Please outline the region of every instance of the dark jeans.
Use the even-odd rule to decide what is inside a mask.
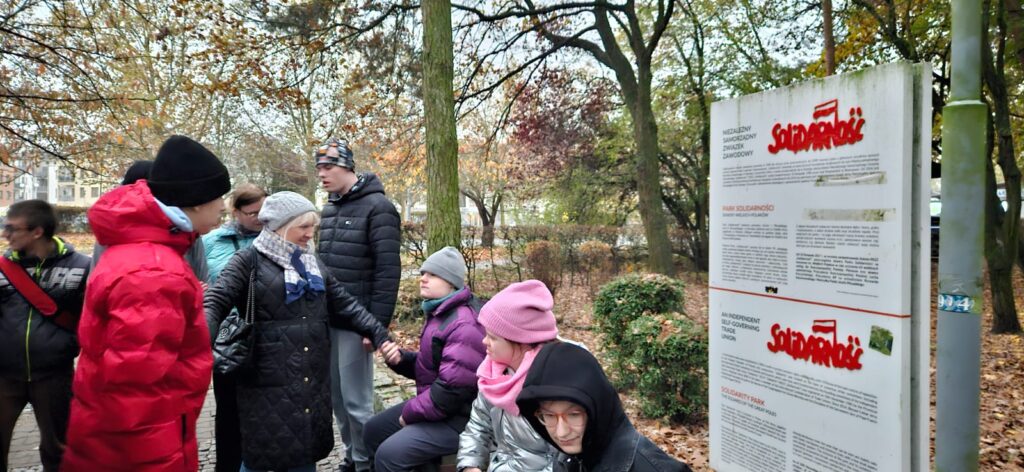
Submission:
[[[55,373],[41,379],[30,382],[24,380],[0,379],[0,470],[8,470],[7,459],[15,425],[26,404],[31,403],[40,433],[40,441],[39,452],[44,471],[49,472],[58,472],[65,445],[65,437],[69,419],[71,395],[71,385],[73,372],[70,368],[65,372]]]
[[[214,373],[213,382],[216,406],[215,427],[216,461],[215,472],[239,472],[241,465],[241,447],[240,424],[236,393],[236,380],[231,376],[222,376]]]
[[[457,452],[460,432],[444,422],[425,422],[412,424],[402,427],[398,421],[405,403],[404,402],[386,410],[375,416],[368,422],[364,431],[364,439],[368,449],[374,456],[375,472],[389,472],[410,471],[419,466],[427,464],[439,457]]]

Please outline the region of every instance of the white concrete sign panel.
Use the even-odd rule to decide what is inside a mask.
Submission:
[[[712,113],[710,320],[710,412],[711,466],[719,471],[896,471],[927,470],[927,350],[929,261],[928,226],[930,115],[930,69],[902,62],[713,104]],[[924,421],[912,409],[924,397]],[[924,469],[918,463],[922,443]],[[924,442],[917,436],[923,422]]]

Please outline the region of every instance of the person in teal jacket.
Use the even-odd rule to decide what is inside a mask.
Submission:
[[[237,251],[249,247],[263,228],[257,217],[267,193],[254,184],[248,183],[239,186],[232,192],[231,197],[232,220],[203,237],[203,243],[206,249],[207,262],[209,269],[208,284],[212,286],[220,273],[230,259]]]
[[[238,251],[250,247],[263,228],[263,224],[257,218],[267,194],[262,188],[250,183],[246,183],[238,186],[231,194],[230,205],[232,212],[232,220],[203,237],[209,271],[208,284],[212,287],[232,256]],[[241,465],[241,437],[236,395],[236,386],[235,379],[214,373],[213,380],[216,408],[215,435],[216,445],[216,472],[237,472]],[[217,333],[211,333],[211,337],[216,337]]]

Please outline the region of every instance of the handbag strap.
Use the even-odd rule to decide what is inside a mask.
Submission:
[[[253,250],[252,263],[252,269],[250,272],[245,319],[249,324],[253,324],[255,319],[254,316],[254,306],[255,292],[254,288],[258,265],[258,252],[254,246]]]

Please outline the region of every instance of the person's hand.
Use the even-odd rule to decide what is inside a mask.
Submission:
[[[400,416],[399,420],[399,424],[403,427],[407,426],[406,425],[406,421],[405,423],[404,417]]]
[[[363,338],[362,341],[362,346],[365,352],[369,353],[374,351],[373,345],[371,340],[367,338]]]
[[[201,290],[204,292],[208,290],[209,286],[206,282],[200,281],[199,283],[201,287]]]
[[[380,347],[380,354],[387,364],[392,365],[397,365],[401,358],[401,353],[397,344],[390,340],[384,342]]]
[[[465,468],[461,469],[461,472],[482,472],[481,469],[474,467],[467,467],[469,468]]]

